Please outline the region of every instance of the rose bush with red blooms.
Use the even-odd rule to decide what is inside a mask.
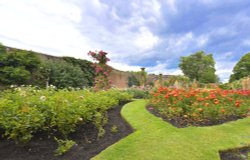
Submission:
[[[109,75],[112,70],[113,69],[106,64],[111,59],[107,58],[107,56],[108,53],[105,52],[101,50],[102,51],[96,52],[91,52],[91,51],[87,54],[89,55],[98,63],[94,63],[94,65],[96,74],[95,81],[95,85],[94,87],[95,91],[103,90],[107,90],[107,89],[111,88],[111,80],[109,79]]]
[[[154,108],[158,110],[160,114],[161,114],[169,119],[178,118],[185,120],[186,123],[191,124],[195,124],[195,122],[203,123],[210,122],[216,122],[225,120],[231,117],[239,118],[243,118],[249,116],[250,110],[250,90],[233,90],[211,89],[192,89],[194,88],[186,89],[177,89],[160,87],[156,91],[152,92],[152,98],[150,99],[150,103]]]

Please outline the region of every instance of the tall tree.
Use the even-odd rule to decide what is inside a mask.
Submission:
[[[13,49],[10,51],[6,52],[6,48],[4,51],[3,46],[0,46],[0,83],[5,85],[14,84],[26,84],[31,77],[33,71],[37,69],[40,63],[40,62],[36,55],[31,51],[26,51]]]
[[[232,81],[238,80],[242,78],[250,75],[250,53],[246,53],[248,54],[245,54],[235,66],[233,70],[233,74],[231,74],[230,78],[230,82],[234,82]]]
[[[68,63],[72,64],[74,66],[78,66],[80,67],[82,71],[84,76],[84,80],[87,84],[85,85],[92,86],[94,85],[95,71],[95,69],[92,62],[86,60],[78,59],[71,57],[63,57],[63,61],[64,60]]]
[[[42,76],[40,77],[42,82],[46,82],[46,86],[51,85],[53,85],[59,88],[74,87],[87,87],[88,85],[85,78],[84,79],[84,74],[80,67],[72,65],[72,64],[65,61],[54,61],[50,60],[48,61],[43,63],[39,71]]]
[[[189,79],[194,80],[196,80],[202,83],[214,83],[218,81],[218,78],[215,73],[215,62],[213,58],[213,55],[211,54],[206,55],[203,51],[199,51],[194,54],[185,57],[181,57],[181,60],[179,66],[181,69],[185,76],[189,77]]]

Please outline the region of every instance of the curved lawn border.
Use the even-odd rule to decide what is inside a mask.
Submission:
[[[135,130],[136,131],[117,143],[109,147],[92,159],[95,160],[111,160],[115,159],[130,160],[177,160],[220,160],[219,150],[246,146],[250,146],[250,118],[246,118],[216,126],[208,127],[199,127],[177,128],[173,127],[171,124],[167,123],[160,118],[156,117],[147,111],[145,107],[147,101],[143,100],[139,100],[126,104],[121,111],[122,116],[130,123]]]

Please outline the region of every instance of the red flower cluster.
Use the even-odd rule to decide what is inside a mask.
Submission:
[[[89,51],[88,54],[89,55],[95,60],[102,64],[107,64],[105,63],[111,60],[105,56],[109,53],[107,53],[105,52],[101,50],[102,51],[96,52]]]
[[[109,74],[112,70],[111,67],[109,67],[106,63],[111,60],[110,59],[106,57],[108,53],[105,52],[101,50],[102,51],[97,52],[93,52],[89,51],[88,54],[89,55],[96,61],[99,62],[94,64],[96,74],[95,83],[95,89],[96,91],[101,90],[105,90],[110,88],[111,86],[111,81],[109,79]]]
[[[250,90],[233,90],[211,89],[196,89],[192,88],[186,89],[177,89],[160,87],[156,91],[151,93],[152,97],[150,103],[155,107],[163,114],[168,117],[173,117],[175,116],[187,118],[194,120],[200,121],[204,121],[207,119],[222,119],[230,116],[234,116],[245,117],[250,110]]]

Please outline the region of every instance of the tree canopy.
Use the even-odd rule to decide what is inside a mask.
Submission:
[[[92,62],[85,60],[80,59],[76,59],[72,57],[63,57],[63,60],[67,62],[68,63],[72,64],[73,66],[80,67],[82,71],[83,75],[83,79],[86,83],[85,85],[89,86],[93,86],[94,84],[95,73],[95,69]]]
[[[206,55],[204,51],[200,51],[193,54],[189,56],[183,57],[182,56],[179,65],[179,66],[184,74],[186,76],[191,80],[196,80],[202,83],[214,83],[218,81],[218,78],[215,73],[215,62],[212,54],[208,54]]]
[[[242,78],[250,75],[250,53],[248,53],[244,55],[240,60],[234,67],[233,71],[233,75],[232,73],[230,77],[230,82],[232,82],[236,80],[238,80]]]
[[[72,64],[68,63],[65,61],[51,61],[51,60],[43,63],[39,72],[40,73],[41,73],[43,77],[41,77],[47,81],[49,85],[53,85],[59,88],[74,87],[87,87],[88,85],[85,78],[84,79],[84,74],[80,67],[78,66],[73,66]]]
[[[0,57],[0,72],[1,76],[0,79],[0,83],[5,84],[26,84],[31,77],[32,72],[37,69],[40,63],[39,59],[37,57],[32,51],[28,51],[16,50],[14,49],[8,52],[5,51],[7,50],[2,48],[4,47],[0,47],[1,48]]]

